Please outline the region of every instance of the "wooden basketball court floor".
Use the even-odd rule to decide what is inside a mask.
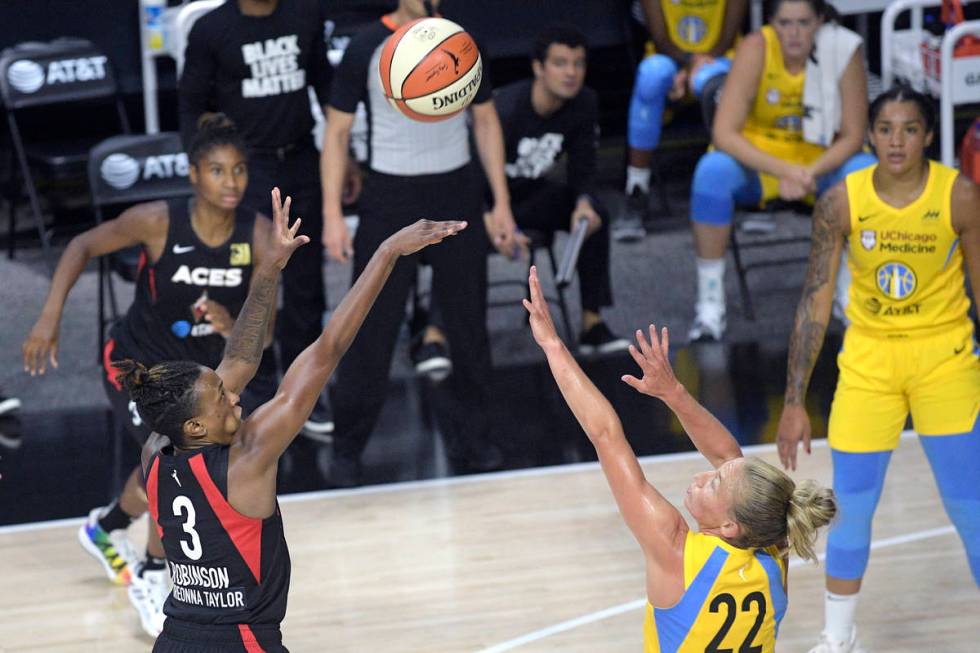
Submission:
[[[283,497],[282,506],[293,568],[288,614],[283,627],[286,645],[295,652],[518,652],[609,653],[642,651],[643,579],[641,554],[621,520],[597,464],[583,464],[486,475]],[[980,650],[980,593],[972,580],[961,545],[942,508],[930,470],[916,438],[907,433],[893,459],[874,525],[874,546],[858,613],[861,638],[870,651],[967,653]],[[0,651],[148,652],[153,642],[142,634],[124,588],[112,586],[75,540],[79,519],[0,528]],[[823,622],[822,567],[794,561],[790,577],[790,602],[778,643],[778,651],[806,651],[814,643]],[[645,473],[677,506],[692,474],[708,467],[696,452],[644,458]],[[816,441],[812,457],[803,456],[796,477],[831,482],[830,455],[823,441]],[[776,463],[772,444],[745,449]],[[137,540],[145,525],[138,521],[131,534]]]

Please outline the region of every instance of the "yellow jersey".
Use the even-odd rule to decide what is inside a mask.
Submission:
[[[785,590],[786,564],[774,547],[764,549],[739,549],[726,543],[718,537],[689,531],[684,549],[684,579],[685,591],[679,602],[671,608],[655,608],[647,602],[644,626],[644,653],[676,653],[714,651],[752,651],[756,653],[773,653],[780,622],[787,608],[787,596]]]
[[[796,74],[789,73],[785,68],[778,38],[772,27],[767,25],[761,28],[766,48],[764,66],[754,100],[742,130],[743,135],[756,147],[782,160],[807,166],[818,158],[826,148],[803,140],[802,128],[805,69]]]
[[[708,53],[714,48],[720,37],[725,14],[726,0],[661,0],[661,6],[669,37],[676,46],[685,52],[692,53]]]
[[[850,215],[850,242],[847,261],[852,277],[846,314],[853,327],[889,337],[899,337],[944,331],[952,325],[968,321],[969,301],[966,294],[962,252],[951,222],[951,193],[958,171],[930,160],[928,178],[920,196],[902,209],[884,203],[874,188],[873,175],[877,165],[849,174],[845,179]]]

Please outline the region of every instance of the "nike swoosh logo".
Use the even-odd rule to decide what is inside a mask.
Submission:
[[[172,249],[172,252],[177,255],[189,252],[195,249],[195,246],[182,246],[175,244]]]
[[[858,219],[859,222],[863,222],[875,216],[874,215],[874,214],[870,215],[864,216],[859,216]]]
[[[964,345],[959,348],[954,348],[954,355],[957,355],[961,353],[966,347],[966,345]]]

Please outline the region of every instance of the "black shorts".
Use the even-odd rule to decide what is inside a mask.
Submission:
[[[218,625],[205,625],[176,620],[168,617],[165,621],[162,633],[158,636],[152,649],[153,653],[289,653],[287,648],[283,646],[281,632],[278,626]]]
[[[111,337],[104,346],[102,358],[103,370],[102,380],[108,398],[110,402],[114,417],[138,443],[142,448],[152,431],[140,418],[134,402],[132,402],[127,391],[122,387],[117,378],[119,374],[110,364],[126,357],[116,353],[116,342]]]

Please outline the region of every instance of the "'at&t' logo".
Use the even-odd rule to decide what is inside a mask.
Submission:
[[[10,84],[21,93],[30,94],[38,91],[45,83],[49,85],[100,80],[106,77],[106,69],[107,57],[101,56],[85,57],[52,61],[47,66],[47,71],[40,63],[27,59],[21,59],[10,65],[7,70],[7,78]]]
[[[115,153],[108,156],[104,159],[100,167],[100,172],[103,180],[110,186],[118,190],[123,190],[132,187],[140,177],[145,181],[170,178],[177,176],[184,177],[188,176],[189,162],[186,153],[167,154],[147,157],[143,163],[142,170],[138,160],[125,153]]]
[[[917,283],[916,276],[913,270],[901,262],[888,262],[881,265],[877,270],[876,275],[878,288],[883,294],[891,299],[901,300],[909,297],[915,292]]]

